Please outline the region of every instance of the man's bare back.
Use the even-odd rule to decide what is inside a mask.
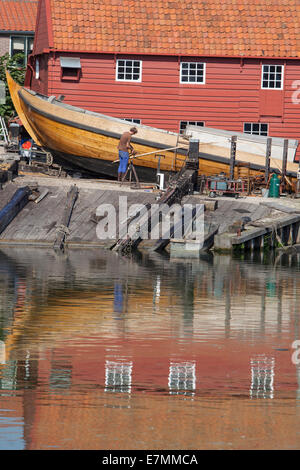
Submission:
[[[130,142],[132,134],[129,132],[124,132],[121,137],[119,142],[118,149],[119,150],[127,152],[132,149],[132,146],[130,144]]]

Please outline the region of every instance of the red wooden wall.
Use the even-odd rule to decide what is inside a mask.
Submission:
[[[180,120],[193,121],[204,121],[206,126],[243,132],[243,122],[264,122],[269,124],[269,136],[300,139],[300,120],[299,105],[292,103],[292,97],[295,92],[293,84],[299,78],[300,60],[270,60],[227,58],[181,58],[182,61],[198,61],[206,63],[206,77],[205,84],[180,84],[180,63],[178,57],[140,56],[118,56],[118,59],[125,58],[142,60],[142,82],[123,82],[115,80],[116,64],[114,55],[79,53],[49,54],[48,72],[41,76],[39,81],[32,81],[31,87],[35,90],[47,89],[47,95],[66,95],[65,102],[94,111],[122,118],[139,118],[143,124],[178,132]],[[277,64],[284,65],[284,90],[261,90],[261,64]],[[82,73],[79,81],[61,81],[60,56],[77,57],[81,59]],[[47,81],[47,85],[42,81]]]

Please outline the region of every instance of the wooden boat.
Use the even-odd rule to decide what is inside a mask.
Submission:
[[[118,142],[122,133],[129,130],[132,124],[124,120],[100,114],[72,106],[62,102],[54,96],[47,97],[19,85],[15,82],[7,71],[7,79],[10,92],[16,111],[26,130],[35,142],[53,155],[56,160],[71,164],[91,172],[116,177],[118,164],[114,163],[118,158]],[[184,139],[180,134],[143,125],[135,124],[139,131],[131,140],[137,153],[134,162],[138,174],[141,179],[151,181],[155,178],[159,160],[158,155],[164,155],[160,160],[160,172],[176,172],[180,170],[185,161],[188,150],[188,136]],[[229,175],[229,166],[230,150],[227,145],[228,137],[226,130],[223,139],[224,144],[215,145],[215,141],[210,142],[200,140],[200,163],[199,174],[214,175],[223,172]],[[265,157],[255,150],[255,144],[260,136],[247,136],[249,144],[246,151],[237,147],[236,161],[249,163],[251,174],[263,171],[265,167]],[[291,157],[287,164],[287,175],[295,178],[298,166]],[[280,157],[271,159],[271,171],[280,172],[282,162]],[[192,136],[198,138],[194,128],[191,132],[188,126],[187,131]],[[295,155],[297,145],[293,140],[291,151]],[[277,144],[283,148],[283,139],[276,139],[282,143]],[[211,134],[209,128],[204,128]]]

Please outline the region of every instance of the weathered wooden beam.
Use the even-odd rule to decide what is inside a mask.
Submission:
[[[60,224],[57,228],[56,238],[53,245],[53,248],[63,250],[65,245],[66,237],[69,233],[68,229],[70,222],[74,206],[78,196],[79,191],[77,185],[72,185],[67,195],[67,198],[62,218]]]
[[[284,206],[286,205],[276,203],[274,202],[260,202],[260,206],[261,205],[271,208],[269,209],[273,209],[290,214],[300,214],[300,210],[294,207]]]
[[[288,149],[288,139],[284,139],[283,151],[282,162],[282,172],[281,183],[285,182],[287,165]]]
[[[31,194],[31,189],[27,186],[18,189],[14,194],[12,198],[9,202],[0,212],[0,232],[1,234],[16,216],[25,206],[28,203],[30,194]]]
[[[230,172],[229,176],[230,180],[233,180],[234,178],[234,173],[236,156],[237,140],[237,136],[233,136],[231,137],[231,141],[230,160]]]
[[[272,143],[272,138],[267,138],[266,154],[265,171],[265,183],[267,184],[269,179],[270,171],[270,162]]]

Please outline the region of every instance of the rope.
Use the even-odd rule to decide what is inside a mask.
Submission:
[[[70,231],[68,227],[62,224],[61,224],[56,227],[56,232],[57,234],[60,233],[64,234],[65,236],[70,235]]]

